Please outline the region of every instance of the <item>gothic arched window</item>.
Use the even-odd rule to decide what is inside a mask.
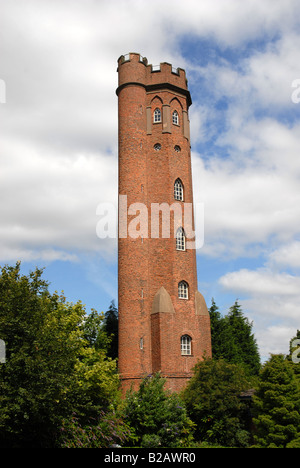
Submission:
[[[181,299],[188,299],[188,284],[184,281],[182,281],[178,283],[178,297]]]
[[[181,337],[181,355],[191,355],[192,353],[192,338],[188,335],[184,335],[182,336]]]
[[[161,121],[161,110],[158,108],[156,108],[154,112],[154,123],[162,122]]]
[[[173,124],[178,125],[179,125],[179,116],[177,111],[175,110],[172,115],[172,120]]]
[[[176,234],[176,250],[186,251],[185,250],[185,233],[183,228],[181,227],[179,227]]]
[[[175,200],[183,201],[183,185],[180,179],[179,178],[175,181],[174,186],[174,196]]]

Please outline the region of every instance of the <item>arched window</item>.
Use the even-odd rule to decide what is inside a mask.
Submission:
[[[172,115],[172,121],[174,125],[179,125],[179,116],[177,111],[175,110]]]
[[[188,284],[184,281],[180,281],[178,285],[178,297],[181,299],[188,299]]]
[[[161,121],[161,112],[159,108],[156,108],[154,112],[154,123],[162,122]]]
[[[178,229],[176,235],[176,250],[185,251],[185,233],[183,228],[181,227],[179,228]]]
[[[175,181],[174,186],[174,196],[175,200],[183,201],[183,185],[180,179],[179,178]]]
[[[192,353],[192,338],[188,335],[184,335],[182,336],[181,337],[181,355],[191,355]]]

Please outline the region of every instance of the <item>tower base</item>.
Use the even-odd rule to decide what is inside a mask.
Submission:
[[[161,374],[161,377],[167,379],[164,387],[165,389],[175,393],[179,393],[184,390],[187,385],[193,374],[189,373],[190,374],[178,375],[167,375]],[[141,378],[135,377],[128,377],[120,378],[121,382],[121,386],[122,396],[125,397],[127,392],[131,390],[138,391],[140,385],[143,379],[147,377],[147,375],[139,377]]]

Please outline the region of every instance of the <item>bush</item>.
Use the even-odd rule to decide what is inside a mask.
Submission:
[[[194,374],[182,395],[183,400],[187,408],[188,415],[197,426],[195,436],[202,441],[206,441],[212,444],[219,444],[223,446],[247,447],[250,439],[250,434],[247,429],[247,418],[248,408],[245,403],[241,401],[240,396],[241,391],[248,389],[250,385],[241,366],[227,363],[222,360],[215,360],[209,359],[198,363],[194,369]]]
[[[130,439],[131,433],[130,429],[126,425],[114,412],[107,413],[101,412],[98,418],[93,418],[84,425],[80,422],[80,419],[74,414],[72,418],[68,420],[64,420],[61,429],[61,435],[58,444],[60,448],[107,448],[114,444],[123,444],[126,440]]]
[[[254,423],[256,427],[255,440],[257,446],[265,448],[283,448],[287,447],[292,448],[293,444],[299,444],[300,428],[300,395],[298,383],[293,370],[293,365],[282,355],[272,355],[268,362],[267,361],[261,371],[260,378],[259,387],[254,397]]]
[[[165,380],[158,373],[154,376],[149,376],[143,380],[138,391],[129,391],[126,396],[124,414],[125,420],[129,426],[134,428],[136,439],[132,445],[146,447],[187,447],[193,439],[192,435],[194,426],[190,419],[187,417],[186,410],[182,401],[178,395],[164,390]]]

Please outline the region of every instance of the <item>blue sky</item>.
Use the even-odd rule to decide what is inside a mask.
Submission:
[[[96,235],[97,207],[102,202],[117,204],[117,58],[129,52],[138,52],[154,65],[165,61],[186,70],[193,103],[190,109],[193,175],[195,202],[204,203],[205,244],[197,253],[199,287],[209,306],[213,297],[224,315],[238,297],[246,316],[252,321],[263,360],[271,353],[288,352],[288,342],[300,327],[300,182],[300,104],[292,101],[293,81],[300,78],[300,19],[297,0],[163,0],[85,0],[36,1],[0,0],[0,78],[6,85],[6,104],[0,103],[0,266],[21,260],[24,274],[36,266],[45,267],[44,277],[51,283],[50,290],[64,291],[68,301],[81,300],[89,309],[106,310],[113,299],[117,301],[117,262],[116,239],[98,239]]]

